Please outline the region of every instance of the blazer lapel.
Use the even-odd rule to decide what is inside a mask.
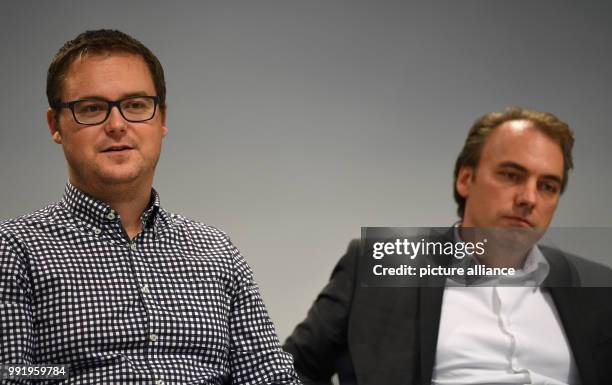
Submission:
[[[422,279],[422,283],[419,289],[419,342],[420,366],[419,379],[418,383],[423,384],[430,384],[431,382],[435,360],[443,297],[446,282],[446,278],[439,276],[427,276]],[[443,255],[435,255],[430,258],[423,258],[422,265],[433,262],[433,265],[440,266],[450,266],[450,257]],[[454,228],[452,227],[432,238],[440,242],[454,242]]]
[[[443,284],[438,277],[438,284],[434,287],[423,287],[419,289],[419,305],[420,357],[420,379],[419,383],[426,384],[430,384],[434,365],[440,319],[444,288]]]
[[[541,248],[550,265],[549,275],[543,286],[548,289],[554,302],[570,346],[583,384],[597,384],[596,369],[593,362],[588,340],[589,331],[585,329],[588,322],[582,322],[582,317],[586,315],[589,309],[581,309],[582,305],[589,304],[580,294],[584,292],[585,288],[581,288],[578,277],[561,252],[545,248]]]
[[[444,287],[446,281],[443,276],[423,277],[418,286],[408,287],[361,287],[356,290],[349,328],[350,353],[359,385],[397,385],[430,384],[434,364]],[[448,256],[434,256],[433,260],[428,258],[419,259],[419,264],[423,266],[432,262],[437,265],[449,265]],[[435,239],[443,241],[453,241],[451,229],[437,235]]]

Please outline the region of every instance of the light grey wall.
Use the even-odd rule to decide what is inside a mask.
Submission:
[[[38,208],[60,198],[67,177],[61,148],[51,142],[46,126],[45,71],[52,56],[63,43],[85,29],[116,27],[139,38],[160,57],[167,74],[170,128],[155,183],[166,208],[226,230],[254,268],[266,302],[282,339],[300,321],[349,241],[360,234],[360,226],[444,226],[456,220],[451,191],[451,168],[469,126],[481,114],[516,104],[554,112],[573,126],[577,136],[575,155],[576,168],[555,219],[554,226],[612,226],[611,129],[609,125],[610,89],[612,82],[612,2],[603,1],[577,2],[559,1],[192,1],[70,1],[4,3],[0,17],[2,102],[0,108],[3,124],[0,133],[0,219],[6,219]]]

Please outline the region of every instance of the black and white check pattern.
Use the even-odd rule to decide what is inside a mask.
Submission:
[[[117,213],[104,203],[90,197],[68,184],[62,201],[32,214],[0,224],[0,363],[70,364],[70,377],[65,384],[299,384],[290,355],[282,351],[249,266],[224,233],[216,229],[160,209],[158,194],[154,190],[149,207],[142,215],[143,231],[130,241],[122,226]]]

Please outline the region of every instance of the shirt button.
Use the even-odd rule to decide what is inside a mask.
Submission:
[[[150,292],[148,285],[149,284],[143,284],[145,285],[141,286],[141,292],[144,294],[149,294]]]
[[[152,342],[156,342],[158,340],[158,336],[155,334],[150,334],[149,336],[149,340]]]
[[[96,235],[100,235],[102,231],[100,230],[102,229],[96,228],[95,227],[94,232]]]
[[[113,220],[117,217],[116,216],[113,210],[111,210],[107,215],[107,219],[109,220]]]
[[[137,244],[135,243],[130,243],[130,248],[134,251],[138,250],[137,249]]]
[[[160,379],[159,379],[155,381],[155,385],[164,385],[164,381]]]

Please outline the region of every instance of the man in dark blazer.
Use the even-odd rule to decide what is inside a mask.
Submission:
[[[449,287],[445,277],[425,277],[418,287],[368,287],[361,285],[358,275],[360,260],[364,255],[361,242],[354,240],[335,268],[329,282],[316,299],[305,320],[296,327],[284,346],[294,356],[296,368],[306,384],[330,384],[332,375],[337,372],[342,384],[372,385],[530,383],[553,384],[612,384],[612,271],[606,267],[555,249],[535,245],[524,253],[481,256],[477,262],[490,267],[515,267],[521,271],[529,269],[540,279],[538,286],[526,291],[522,288],[510,288],[498,302],[516,301],[510,316],[516,318],[516,325],[508,322],[495,306],[474,300],[483,290],[499,295],[497,288]],[[461,221],[441,237],[447,240],[470,239],[468,228],[522,228],[543,233],[549,226],[572,167],[573,134],[567,125],[551,114],[513,107],[503,112],[487,114],[474,123],[455,165],[454,193]]]

